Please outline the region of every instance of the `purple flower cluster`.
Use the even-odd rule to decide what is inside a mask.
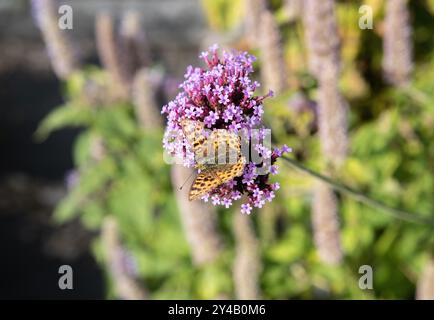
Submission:
[[[279,183],[269,183],[269,174],[277,174],[277,166],[273,163],[285,152],[290,152],[289,148],[285,146],[273,150],[263,142],[266,130],[262,124],[263,106],[263,100],[272,95],[271,90],[266,96],[254,96],[254,92],[261,84],[250,79],[250,75],[253,71],[252,64],[255,58],[247,53],[232,52],[224,51],[221,58],[218,53],[218,46],[214,45],[207,51],[201,53],[199,57],[205,61],[207,68],[195,68],[189,66],[185,75],[185,81],[179,86],[181,90],[173,101],[164,106],[161,112],[167,116],[167,127],[163,141],[163,145],[168,154],[182,160],[183,165],[189,167],[195,166],[195,157],[190,145],[183,133],[181,124],[184,119],[189,119],[203,122],[206,128],[211,130],[218,129],[225,129],[237,134],[244,134],[253,149],[262,159],[261,163],[251,162],[252,156],[242,154],[248,159],[243,174],[221,185],[201,198],[205,201],[210,201],[215,205],[221,205],[227,208],[235,201],[246,195],[247,200],[241,207],[241,213],[250,214],[253,207],[261,208],[267,201],[271,201],[275,196],[274,191],[279,188]],[[269,167],[266,173],[257,170],[267,163]]]

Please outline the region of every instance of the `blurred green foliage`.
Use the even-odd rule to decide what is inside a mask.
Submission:
[[[147,131],[140,127],[130,102],[88,106],[82,97],[87,80],[102,84],[106,79],[105,73],[98,69],[88,69],[74,75],[66,84],[66,104],[47,116],[38,129],[37,136],[42,139],[55,130],[68,126],[78,126],[82,128],[74,149],[74,159],[79,178],[55,212],[55,219],[60,223],[78,216],[88,228],[98,230],[105,215],[117,217],[125,246],[135,259],[139,276],[154,298],[215,298],[220,296],[233,297],[232,266],[234,251],[231,216],[240,211],[219,210],[219,227],[227,246],[221,258],[210,266],[198,268],[193,265],[170,182],[169,167],[162,159],[162,131]],[[389,205],[432,216],[434,209],[434,143],[434,67],[432,33],[434,3],[430,0],[411,5],[413,20],[425,19],[425,24],[414,23],[416,75],[410,92],[388,87],[382,82],[380,66],[382,49],[376,21],[374,30],[359,30],[358,25],[358,8],[363,1],[338,1],[339,26],[342,31],[343,72],[341,87],[351,106],[351,153],[339,177],[343,182]],[[277,193],[275,201],[252,215],[260,242],[263,267],[260,286],[265,299],[314,298],[374,299],[413,298],[418,274],[434,248],[434,237],[431,227],[397,220],[344,196],[340,197],[341,231],[345,260],[339,268],[321,264],[313,244],[310,217],[313,180],[293,170],[280,161],[280,174],[273,178],[283,186]],[[274,142],[279,145],[285,143],[294,149],[294,156],[305,165],[320,171],[319,145],[315,127],[310,125],[315,117],[312,112],[297,112],[288,105],[296,91],[314,99],[316,84],[306,72],[302,27],[299,21],[286,21],[282,1],[273,1],[272,6],[280,24],[292,89],[266,102],[266,121],[273,131]],[[212,28],[218,32],[229,32],[242,17],[242,1],[203,1],[203,6]],[[374,290],[362,290],[358,288],[359,266],[368,264],[374,267]],[[370,0],[365,2],[373,6],[376,20],[382,16],[382,1]],[[97,139],[104,144],[104,156],[97,161],[93,153]],[[105,260],[97,239],[95,253],[103,266]],[[261,61],[256,66],[260,69]]]

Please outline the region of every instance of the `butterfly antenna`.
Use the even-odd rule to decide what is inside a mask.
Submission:
[[[194,173],[194,170],[185,181],[179,188],[179,190],[182,190],[186,183],[190,180]]]

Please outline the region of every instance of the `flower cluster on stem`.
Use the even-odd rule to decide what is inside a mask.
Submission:
[[[247,161],[242,175],[221,185],[202,197],[203,201],[209,201],[216,205],[221,205],[228,208],[237,200],[245,195],[247,200],[241,206],[241,212],[249,215],[254,207],[260,208],[268,201],[272,201],[280,184],[269,182],[269,174],[277,174],[279,168],[273,163],[285,152],[291,151],[286,145],[281,148],[272,148],[264,142],[267,131],[262,122],[262,117],[264,113],[263,102],[266,98],[272,96],[272,92],[262,96],[255,96],[255,91],[260,87],[260,83],[251,79],[253,68],[254,57],[246,52],[224,51],[219,56],[218,45],[213,45],[208,50],[201,53],[199,57],[205,62],[206,68],[188,66],[185,76],[185,80],[179,87],[180,91],[174,100],[163,106],[162,112],[167,118],[167,127],[163,141],[163,145],[167,153],[182,161],[183,166],[192,167],[197,165],[194,153],[188,140],[185,136],[182,125],[183,121],[187,119],[202,122],[208,130],[224,129],[244,137],[250,147],[250,153],[253,149],[261,158],[261,163],[253,162],[251,155],[244,155]],[[266,171],[260,170],[265,164],[269,165]]]

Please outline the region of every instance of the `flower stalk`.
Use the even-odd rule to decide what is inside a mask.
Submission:
[[[384,77],[387,83],[395,86],[402,87],[408,85],[411,79],[411,74],[413,70],[412,51],[412,43],[411,39],[412,33],[412,28],[410,22],[410,16],[407,4],[407,0],[388,0],[386,3],[386,14],[384,24],[383,47],[383,57],[382,64]]]
[[[282,42],[279,28],[272,12],[268,10],[266,10],[261,14],[260,35],[260,39],[259,43],[261,51],[261,70],[264,86],[270,89],[278,95],[288,88],[288,80]]]
[[[188,193],[186,189],[178,189],[192,174],[194,170],[178,165],[172,166],[172,183],[177,201],[182,223],[185,231],[186,236],[191,248],[192,258],[194,265],[201,266],[213,262],[218,258],[223,248],[223,242],[217,228],[217,220],[215,208],[209,205],[199,201],[188,201]]]
[[[146,35],[144,31],[141,14],[131,10],[124,13],[122,17],[120,29],[120,38],[123,61],[130,78],[133,78],[135,71],[145,67],[149,67],[151,63],[151,55]]]
[[[427,261],[427,262],[423,269],[417,284],[416,300],[434,300],[434,259],[432,258]]]
[[[68,78],[73,72],[79,68],[79,59],[76,51],[67,34],[68,30],[61,30],[58,24],[58,18],[56,2],[55,0],[32,0],[32,12],[36,22],[41,32],[48,51],[53,70],[58,78],[64,80]]]
[[[346,157],[348,145],[347,122],[347,104],[338,89],[338,81],[340,70],[340,42],[335,13],[335,0],[307,0],[304,4],[304,14],[305,36],[309,54],[309,68],[318,81],[318,119],[319,135],[322,153],[329,172],[334,173],[339,169]],[[336,196],[325,185],[319,184],[314,192],[314,201],[312,213],[312,220],[315,242],[320,256],[324,262],[335,265],[340,263],[343,254],[341,249],[339,228],[338,207]]]
[[[234,214],[233,227],[236,244],[236,254],[234,262],[233,273],[236,299],[247,300],[251,300],[260,299],[261,296],[259,284],[259,277],[262,269],[261,262],[259,244],[253,228],[251,216],[246,215]]]
[[[130,92],[131,75],[123,58],[120,38],[116,32],[114,22],[112,16],[108,13],[104,12],[98,14],[96,18],[95,27],[97,46],[99,56],[103,65],[110,75],[110,84],[112,93],[115,99],[128,99]]]
[[[107,216],[104,220],[101,231],[101,239],[105,253],[107,264],[111,278],[114,283],[115,290],[119,298],[127,300],[143,300],[148,299],[148,294],[144,288],[139,283],[133,273],[128,266],[128,258],[126,254],[126,250],[121,243],[117,222],[113,216]]]
[[[156,98],[154,93],[155,89],[151,80],[151,76],[149,68],[143,68],[136,72],[133,83],[132,88],[132,99],[137,117],[140,125],[144,128],[150,130],[161,129],[163,125],[161,117],[157,110]]]
[[[244,26],[247,40],[252,47],[258,47],[260,40],[259,33],[260,35],[261,17],[262,13],[267,10],[267,0],[244,0]]]

